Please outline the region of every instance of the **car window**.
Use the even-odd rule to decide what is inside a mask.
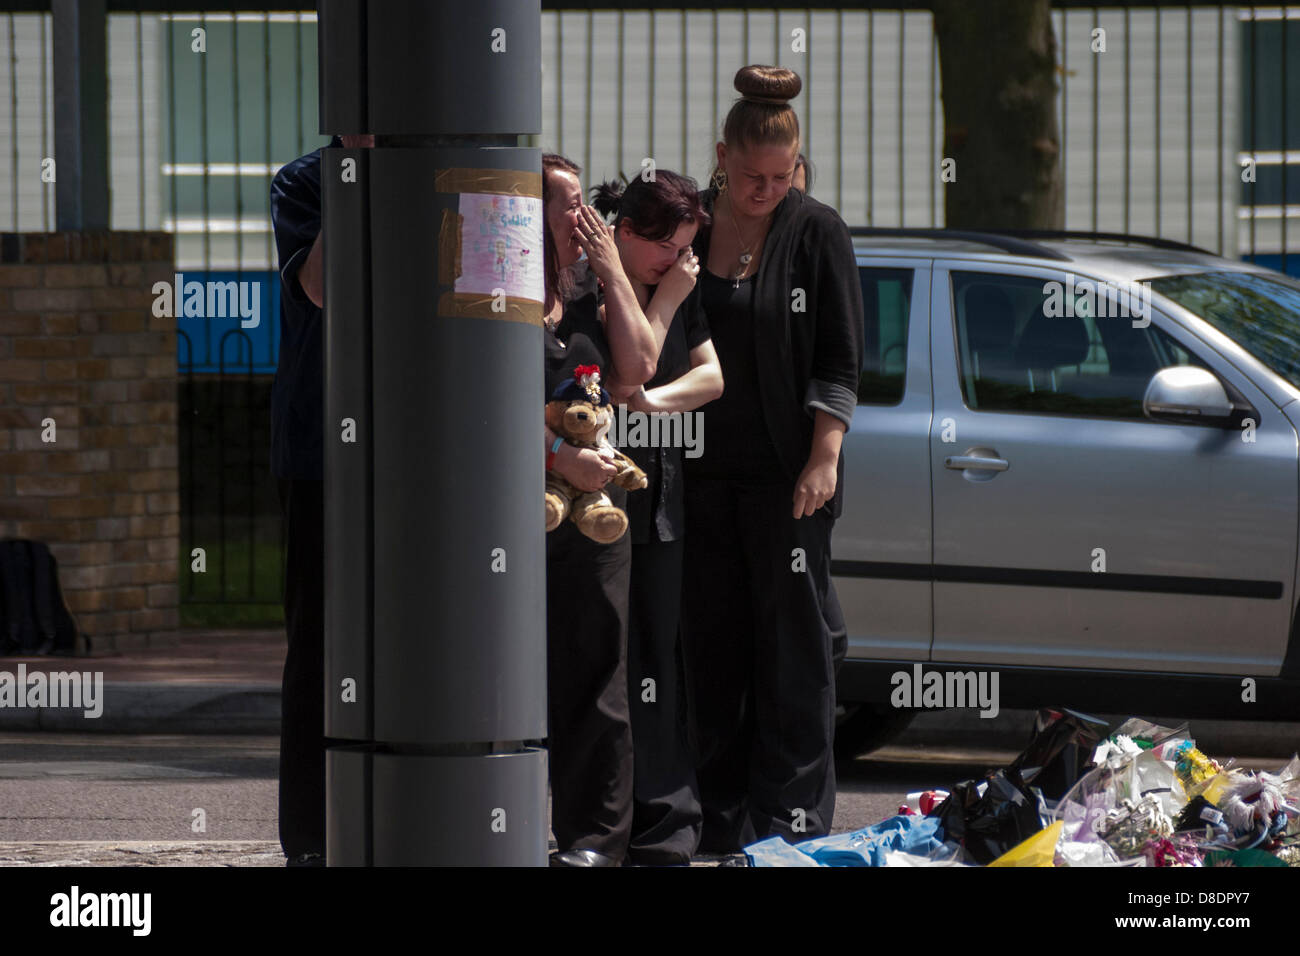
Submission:
[[[1212,325],[1294,386],[1300,389],[1300,353],[1295,346],[1300,334],[1300,283],[1282,274],[1265,275],[1230,271],[1217,271],[1197,274],[1165,276],[1149,280],[1153,290],[1173,300]]]
[[[864,307],[864,356],[858,391],[858,404],[899,404],[904,393],[909,322],[914,269],[859,268]]]
[[[1143,420],[1142,399],[1153,374],[1163,368],[1179,365],[1207,367],[1203,360],[1152,324],[1133,327],[1151,314],[1138,312],[1142,305],[1091,294],[1080,293],[1088,286],[1062,275],[1054,287],[1042,278],[954,271],[951,279],[963,397],[968,408],[989,411],[1013,411]]]

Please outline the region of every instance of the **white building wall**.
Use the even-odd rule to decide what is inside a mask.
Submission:
[[[815,196],[836,205],[850,225],[943,225],[942,114],[935,49],[929,12],[803,11],[724,12],[659,10],[631,12],[548,12],[543,15],[543,131],[536,144],[565,153],[584,166],[584,183],[639,171],[643,158],[706,181],[724,115],[735,98],[731,77],[745,62],[778,63],[800,72],[806,87],[794,104],[805,130],[805,150],[816,166]],[[1156,148],[1156,12],[1132,9],[1126,31],[1123,10],[1108,8],[1095,13],[1106,34],[1106,53],[1091,52],[1094,10],[1055,11],[1053,18],[1062,66],[1057,118],[1062,122],[1067,228],[1164,235],[1234,255],[1246,232],[1237,206],[1240,197],[1238,15],[1233,8],[1192,10],[1189,89],[1188,17],[1183,10],[1165,10],[1159,15],[1159,152]],[[168,212],[167,127],[165,26],[161,17],[141,17],[138,48],[135,15],[112,15],[109,29],[112,226],[121,229],[179,227],[178,257],[183,268],[270,268],[269,213],[260,200],[267,171],[294,157],[243,155],[241,175],[256,177],[257,189],[246,189],[241,222],[217,200],[204,220],[189,210],[175,220]],[[39,180],[40,160],[53,151],[48,15],[0,16],[0,127],[15,133],[0,149],[0,230],[53,228],[53,189]],[[303,125],[310,150],[317,98],[313,72],[304,71]],[[208,62],[214,98],[231,85],[221,59]],[[42,137],[40,21],[46,21],[45,131]],[[1277,219],[1256,221],[1256,240],[1262,250],[1279,231]],[[314,61],[315,17],[307,13],[302,28]],[[231,193],[214,185],[230,171],[209,166],[214,196]],[[807,53],[791,50],[796,28],[806,31]],[[260,40],[242,49],[261,66]],[[272,63],[278,83],[285,65]]]

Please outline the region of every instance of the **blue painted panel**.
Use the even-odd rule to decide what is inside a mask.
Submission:
[[[1286,270],[1282,268],[1283,262],[1281,254],[1258,254],[1254,256],[1247,255],[1242,256],[1242,260],[1248,262],[1270,268],[1296,278],[1300,278],[1300,252],[1288,253],[1286,264]]]
[[[278,272],[273,270],[241,271],[193,271],[183,271],[181,283],[188,287],[191,282],[204,283],[204,295],[199,315],[182,316],[185,297],[183,288],[174,303],[178,333],[177,356],[179,371],[183,374],[191,370],[195,373],[239,373],[274,374],[278,360],[280,281]],[[209,308],[208,282],[223,283],[249,283],[239,289],[257,321],[257,326],[243,328],[241,314],[221,316],[222,308]],[[218,305],[214,296],[210,305]]]

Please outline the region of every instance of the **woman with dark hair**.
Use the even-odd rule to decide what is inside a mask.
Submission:
[[[683,711],[685,702],[679,684],[679,633],[684,524],[683,447],[640,447],[631,443],[623,451],[647,473],[649,487],[628,497],[632,559],[629,605],[628,684],[634,744],[634,808],[629,860],[638,865],[688,865],[700,840],[701,812],[692,763],[685,746]],[[620,257],[661,348],[655,375],[628,397],[626,409],[638,414],[687,414],[723,394],[722,374],[694,289],[700,267],[690,245],[698,229],[709,224],[693,179],[659,169],[652,183],[636,177],[624,188],[610,181],[593,190],[593,206],[612,218]],[[616,380],[613,387],[620,396],[625,391]]]
[[[625,218],[616,233],[593,207],[583,205],[577,165],[562,157],[547,153],[543,158],[545,310],[545,381],[547,398],[582,365],[599,366],[601,383],[616,402],[642,393],[642,386],[656,374],[674,314],[693,284],[699,265],[688,249],[702,212],[693,182],[662,171],[647,192],[635,192],[636,231]],[[611,544],[599,544],[584,536],[572,522],[563,522],[547,535],[548,704],[553,826],[559,850],[551,861],[558,866],[615,866],[626,856],[632,823],[633,753],[627,682],[628,608],[632,536],[625,535]],[[570,447],[546,427],[547,465],[584,492],[604,488],[615,506],[629,508],[629,493],[607,482],[616,469],[597,452]],[[700,388],[693,380],[685,391],[694,395]]]
[[[835,805],[833,742],[835,697],[832,629],[838,616],[830,574],[830,538],[843,498],[842,436],[851,424],[862,357],[862,298],[849,230],[835,211],[790,186],[800,146],[798,119],[788,103],[802,86],[796,73],[779,67],[746,66],[733,81],[741,95],[725,121],[713,186],[702,195],[714,221],[695,241],[704,268],[698,290],[727,385],[722,397],[703,407],[711,438],[702,457],[685,460],[686,524],[682,635],[688,697],[700,750],[697,769],[704,819],[700,849],[730,853],[772,834],[793,842],[829,833]]]
[[[632,817],[633,762],[626,679],[627,607],[631,553],[628,538],[601,545],[584,536],[573,522],[565,521],[547,535],[547,626],[549,755],[552,801],[552,827],[559,848],[550,863],[561,866],[617,866],[625,859]],[[638,386],[653,375],[658,352],[656,340],[618,255],[611,231],[597,211],[583,204],[578,165],[554,153],[543,156],[545,313],[544,354],[545,401],[582,365],[597,365],[604,383],[616,374],[625,385]],[[607,483],[617,469],[596,451],[572,447],[544,426],[547,445],[546,465],[584,492],[605,488],[614,505],[626,507],[627,491]],[[584,252],[591,276],[587,280],[576,267]],[[600,301],[597,282],[603,286],[604,302]]]

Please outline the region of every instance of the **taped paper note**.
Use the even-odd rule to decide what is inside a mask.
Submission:
[[[460,239],[458,274],[453,286],[454,295],[496,296],[504,292],[506,299],[527,299],[539,303],[544,301],[543,251],[542,246],[542,200],[536,197],[462,192],[459,197]]]

